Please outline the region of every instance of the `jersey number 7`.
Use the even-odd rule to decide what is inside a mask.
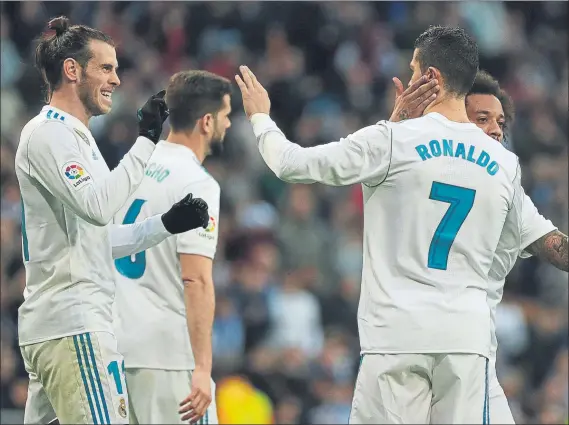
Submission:
[[[115,267],[120,274],[130,279],[137,279],[143,276],[146,266],[146,261],[145,252],[143,251],[131,256],[123,257],[115,260]],[[140,199],[135,199],[129,208],[125,216],[122,224],[133,224],[140,213],[142,207],[146,200]]]
[[[477,190],[447,184],[435,181],[432,185],[429,199],[449,203],[450,205],[447,211],[436,229],[429,248],[428,259],[428,267],[433,269],[446,270],[450,251],[458,232],[466,219],[472,208]]]

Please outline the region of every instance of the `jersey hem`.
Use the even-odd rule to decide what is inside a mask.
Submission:
[[[148,369],[155,370],[176,371],[191,371],[195,370],[195,366],[193,367],[176,367],[170,366],[166,367],[158,366],[151,366],[139,364],[129,365],[125,362],[125,369]]]
[[[406,350],[390,350],[372,349],[370,350],[361,350],[359,355],[374,354],[467,354],[478,355],[486,358],[491,359],[490,355],[482,353],[478,351],[469,349],[444,349],[438,350],[428,349]]]
[[[25,340],[18,343],[20,347],[49,341],[63,338],[87,333],[102,332],[108,333],[114,336],[116,335],[112,330],[106,329],[86,329],[84,330],[80,330],[52,336]]]

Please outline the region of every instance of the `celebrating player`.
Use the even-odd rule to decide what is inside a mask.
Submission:
[[[220,186],[201,166],[207,154],[220,147],[229,125],[231,82],[207,71],[185,71],[175,74],[170,80],[166,94],[166,100],[169,107],[171,131],[166,140],[158,144],[141,185],[117,215],[118,219],[129,222],[156,214],[188,191],[199,195],[208,202],[210,215],[208,228],[183,233],[131,258],[127,257],[115,261],[117,285],[116,312],[119,350],[125,357],[126,381],[130,399],[131,423],[196,423],[217,423],[214,383],[211,378],[212,362],[212,343],[211,339],[215,304],[212,271],[212,262],[216,251],[219,220]]]
[[[489,275],[489,284],[488,301],[490,306],[493,326],[489,375],[490,423],[511,424],[515,423],[503,390],[498,381],[495,368],[497,345],[495,330],[495,316],[497,306],[502,299],[505,277],[513,267],[518,256],[525,257],[534,255],[562,270],[568,270],[568,259],[567,236],[557,230],[550,221],[540,215],[530,198],[524,195],[518,228],[508,229],[504,233],[505,239],[500,241]],[[470,120],[483,130],[486,134],[503,144],[507,127],[513,125],[514,109],[511,99],[490,74],[480,70],[477,75],[473,86],[466,97],[466,110]],[[397,95],[395,108],[389,121],[394,121],[421,116],[434,89],[426,84],[421,85],[411,84],[404,92],[400,80],[394,79]],[[508,234],[520,235],[517,238],[509,238]]]
[[[50,21],[49,26],[56,33],[42,38],[36,50],[36,62],[47,84],[49,104],[23,128],[16,156],[16,170],[23,205],[22,226],[23,253],[26,272],[25,299],[19,310],[19,344],[30,379],[24,423],[48,423],[58,418],[61,423],[87,424],[128,423],[127,394],[121,390],[124,377],[113,372],[122,362],[113,331],[112,310],[115,288],[112,264],[112,257],[130,255],[155,244],[172,234],[207,225],[207,203],[189,195],[173,206],[167,213],[150,218],[146,222],[129,226],[108,225],[116,213],[142,181],[146,164],[153,152],[168,114],[162,92],[152,97],[138,112],[139,138],[114,171],[109,170],[88,128],[88,118],[110,112],[112,92],[119,86],[116,53],[112,40],[102,32],[85,26],[68,26],[68,18],[61,17]]]
[[[478,71],[478,50],[473,40],[459,28],[431,27],[416,40],[411,67],[413,71],[412,84],[423,76],[438,82],[439,92],[422,117],[397,123],[383,122],[362,129],[338,142],[305,149],[290,142],[269,116],[270,101],[266,91],[247,67],[235,78],[242,92],[244,108],[251,121],[263,159],[278,177],[288,182],[339,185],[362,183],[364,200],[364,262],[358,319],[362,358],[352,406],[350,423],[484,423],[488,421],[488,364],[491,328],[490,310],[486,300],[488,272],[506,220],[513,220],[519,208],[521,188],[518,159],[469,121],[464,102]]]
[[[562,270],[569,271],[568,237],[562,233],[549,221],[540,214],[529,197],[524,194],[518,229],[506,230],[504,237],[500,242],[490,272],[488,300],[491,310],[492,322],[495,330],[495,318],[497,306],[502,299],[505,277],[512,269],[518,256],[525,258],[534,255]],[[466,98],[466,108],[469,118],[488,135],[499,142],[503,143],[506,128],[513,124],[514,114],[512,101],[494,78],[486,72],[479,72],[472,88]],[[496,361],[497,341],[494,329],[492,336],[489,391],[490,403],[490,423],[515,424],[514,420],[505,395],[496,375]],[[520,235],[518,238],[510,238],[508,234]]]

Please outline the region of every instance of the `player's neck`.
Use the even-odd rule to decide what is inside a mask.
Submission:
[[[193,151],[193,152],[200,163],[204,162],[206,155],[205,144],[201,141],[199,136],[195,136],[194,134],[178,133],[170,132],[166,140],[167,142],[181,145],[186,147]]]
[[[80,99],[74,93],[70,93],[63,89],[54,92],[50,100],[49,105],[61,110],[71,115],[79,120],[88,128],[88,123],[91,116],[87,113],[86,109]]]
[[[465,99],[447,96],[443,95],[441,98],[425,109],[424,115],[433,112],[439,113],[451,121],[461,123],[471,123],[466,112]]]

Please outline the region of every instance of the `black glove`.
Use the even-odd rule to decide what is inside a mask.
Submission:
[[[169,114],[164,98],[166,91],[163,90],[152,96],[137,112],[139,135],[148,138],[156,144],[159,140],[162,130],[162,126]]]
[[[166,230],[172,234],[182,233],[200,227],[207,228],[209,221],[208,205],[202,198],[193,198],[193,195],[190,193],[181,200],[173,205],[170,210],[162,215],[162,221]]]

